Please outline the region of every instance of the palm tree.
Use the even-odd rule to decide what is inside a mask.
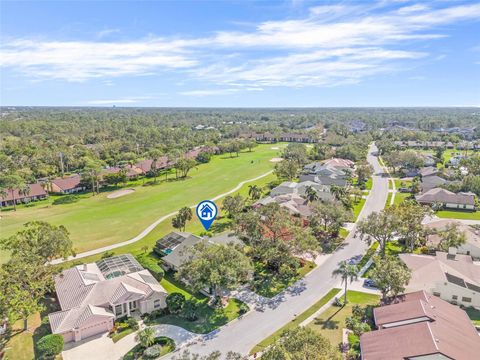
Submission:
[[[138,333],[136,337],[136,340],[140,343],[142,347],[147,348],[151,346],[155,343],[155,335],[156,335],[155,331],[152,327],[148,327]]]
[[[249,189],[248,194],[252,200],[256,200],[260,198],[262,192],[258,185],[249,185]]]
[[[160,158],[163,154],[160,150],[156,149],[152,149],[149,153],[149,155],[152,159],[151,169],[150,170],[152,171],[154,178],[154,183],[158,182],[157,181],[158,170],[157,166],[158,164],[157,163]]]
[[[344,305],[348,304],[347,303],[347,289],[348,281],[352,282],[358,278],[358,270],[357,266],[349,264],[347,261],[343,261],[341,262],[340,262],[338,267],[333,273],[334,276],[340,275],[345,286],[344,301]]]
[[[316,189],[311,186],[307,186],[305,190],[305,197],[307,201],[311,203],[318,200],[319,199]]]
[[[336,185],[332,185],[330,189],[330,190],[332,194],[337,200],[341,200],[346,194],[346,189],[343,187]]]

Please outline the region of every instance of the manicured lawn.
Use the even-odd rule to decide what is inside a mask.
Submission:
[[[279,150],[271,150],[272,144],[257,146],[253,152],[242,152],[239,157],[231,158],[227,155],[214,156],[210,163],[200,165],[190,171],[188,179],[183,180],[159,181],[158,185],[148,186],[136,185],[134,193],[114,199],[107,199],[107,193],[102,193],[96,196],[88,196],[76,203],[55,206],[49,205],[20,209],[16,212],[10,211],[2,213],[1,225],[2,229],[2,237],[11,235],[20,228],[26,222],[40,219],[58,225],[64,225],[69,231],[77,252],[81,252],[127,240],[137,235],[150,224],[162,216],[177,210],[183,206],[190,206],[201,200],[210,198],[232,189],[240,182],[260,175],[272,169],[274,165],[269,160],[278,155]],[[6,261],[8,255],[4,253],[0,255],[0,262]]]
[[[340,237],[344,239],[349,235],[349,231],[347,229],[343,228],[341,228],[339,232],[339,237]]]
[[[444,210],[436,212],[436,215],[441,218],[451,218],[455,219],[474,220],[480,220],[480,211],[476,211],[472,212],[471,211],[451,210]]]
[[[475,325],[480,326],[480,310],[470,307],[464,309],[469,317]]]
[[[372,178],[369,178],[367,182],[366,181],[365,186],[366,190],[371,190],[372,188],[373,182]]]
[[[246,305],[236,299],[230,299],[227,306],[223,309],[217,308],[213,308],[208,305],[209,298],[199,293],[194,294],[182,283],[175,279],[171,272],[167,272],[160,283],[168,293],[179,292],[183,294],[187,300],[193,297],[199,302],[198,319],[195,321],[189,321],[177,315],[168,315],[159,317],[155,319],[145,319],[146,325],[161,324],[170,324],[179,326],[196,333],[208,333],[236,318],[240,316],[242,308],[245,310]]]
[[[347,298],[348,302],[346,306],[341,307],[335,306],[330,307],[318,317],[313,320],[308,326],[309,327],[323,335],[331,342],[333,346],[336,346],[342,342],[342,329],[345,328],[345,319],[352,315],[352,307],[357,304],[362,306],[369,305],[375,305],[379,303],[380,297],[377,295],[354,291],[347,291]]]
[[[397,191],[395,194],[394,203],[394,205],[398,205],[403,202],[408,198],[409,198],[411,194],[409,193],[401,193]],[[393,193],[389,193],[387,199],[386,203],[386,207],[390,207],[391,206],[390,204]]]
[[[294,328],[300,325],[306,319],[311,316],[323,306],[331,300],[340,290],[340,289],[335,288],[331,290],[323,297],[313,305],[290,322],[263,340],[253,348],[249,353],[252,354],[262,351],[269,346],[279,339],[282,333],[287,330]]]
[[[354,220],[355,221],[356,221],[360,213],[363,208],[364,204],[365,206],[366,199],[362,198],[357,202],[359,203],[354,204],[353,208]]]
[[[28,331],[23,331],[23,321],[19,321],[14,324],[12,328],[12,335],[6,345],[6,359],[25,360],[39,359],[35,354],[35,343],[42,337],[50,333],[51,332],[49,324],[45,322],[42,325],[42,318],[44,318],[51,312],[58,311],[59,309],[58,303],[50,298],[43,302],[47,309],[42,314],[36,313],[28,318]],[[62,359],[59,355],[56,359]]]
[[[257,266],[255,271],[258,275],[256,276],[261,276],[262,281],[258,280],[253,290],[258,294],[265,297],[271,298],[278,294],[296,281],[302,278],[308,273],[315,268],[316,264],[308,260],[304,265],[297,270],[297,275],[292,277],[288,279],[279,279],[276,277],[272,276],[271,272],[263,269],[261,266]]]
[[[198,319],[194,321],[189,321],[178,315],[170,315],[162,316],[152,320],[145,319],[145,323],[148,325],[161,324],[169,324],[179,326],[188,330],[189,331],[203,334],[208,333],[224,325],[240,316],[242,306],[246,306],[240,300],[234,299],[230,299],[226,307],[224,308],[213,308],[207,305],[208,299],[206,298],[200,301],[198,312]]]
[[[136,331],[137,330],[135,330],[131,328],[128,328],[124,330],[116,333],[111,336],[112,341],[115,343],[117,342],[126,336]]]
[[[130,253],[134,255],[143,253],[142,248],[146,246],[150,249],[152,249],[156,241],[175,229],[171,226],[171,220],[169,219],[161,223],[142,239],[132,244],[126,245],[113,250],[112,251],[115,255],[127,253]],[[277,178],[273,173],[267,176],[254,182],[248,183],[241,187],[237,193],[238,193],[245,197],[248,195],[249,185],[255,184],[262,188],[266,186]],[[206,231],[198,220],[196,216],[193,216],[192,220],[187,223],[186,231],[197,235],[201,235]],[[221,218],[217,218],[210,229],[210,233],[219,233],[225,231],[225,227],[229,221],[225,216]],[[74,264],[78,264],[92,262],[99,260],[101,258],[102,254],[95,255],[72,261],[64,264],[65,267],[70,267]],[[222,199],[215,202],[220,210],[221,209]]]
[[[162,347],[160,355],[161,356],[165,355],[175,350],[175,342],[171,339],[167,337],[159,337],[155,339],[155,344],[161,345]],[[139,358],[136,356],[141,356],[142,350],[142,346],[139,344],[133,348],[125,355],[124,355],[122,359],[125,360],[133,360]]]
[[[411,180],[407,180],[395,178],[394,180],[395,184],[395,186],[397,190],[402,187],[407,187],[407,188],[411,186],[412,182]]]

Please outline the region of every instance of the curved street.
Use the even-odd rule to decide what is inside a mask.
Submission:
[[[247,354],[255,345],[306,310],[327,293],[331,288],[340,286],[340,279],[332,277],[332,273],[336,268],[339,262],[365,253],[368,247],[366,243],[355,237],[355,225],[341,248],[326,258],[324,262],[306,276],[270,301],[261,311],[253,310],[242,317],[203,337],[203,341],[188,346],[188,350],[192,353],[207,354],[213,351],[218,350],[224,353],[231,351]],[[378,212],[384,208],[388,194],[388,178],[383,176],[383,169],[374,153],[378,150],[373,144],[369,149],[368,162],[374,167],[373,185],[358,219],[363,219],[373,212]],[[172,358],[175,353],[166,356],[165,358]]]

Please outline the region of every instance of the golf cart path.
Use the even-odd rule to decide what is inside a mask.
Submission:
[[[134,243],[140,240],[150,233],[154,228],[164,221],[171,217],[176,215],[179,211],[175,211],[161,217],[151,224],[146,228],[138,235],[131,239],[126,241],[95,249],[80,253],[75,256],[76,257],[71,256],[66,259],[56,259],[51,262],[53,264],[58,264],[62,263],[66,261],[74,260],[98,254],[118,248],[127,245]],[[245,180],[237,184],[237,186],[227,192],[217,195],[209,200],[214,201],[231,194],[237,191],[247,183],[251,182],[256,181],[269,175],[274,171],[271,170],[261,175],[251,179]],[[197,205],[197,204],[189,206],[194,209]]]

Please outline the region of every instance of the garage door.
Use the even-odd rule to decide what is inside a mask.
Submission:
[[[73,332],[69,332],[61,334],[63,336],[64,340],[65,343],[70,342],[74,340],[74,336]]]
[[[108,331],[109,322],[110,322],[108,319],[107,321],[93,325],[89,327],[83,328],[81,334],[82,340],[88,337],[99,334],[104,333]]]

